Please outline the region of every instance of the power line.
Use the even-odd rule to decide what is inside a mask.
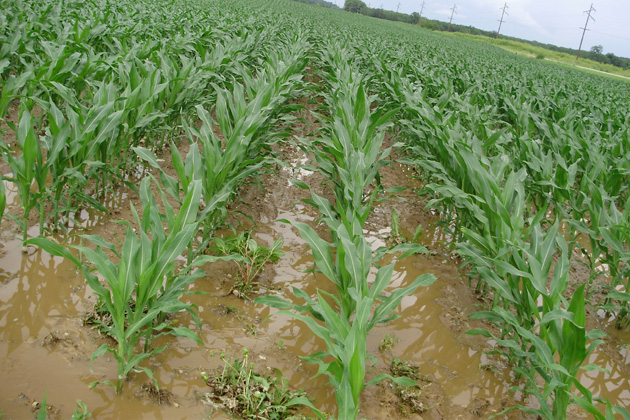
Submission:
[[[497,37],[498,39],[504,16],[506,14],[510,15],[506,12],[507,7],[508,9],[507,3],[505,3],[503,8],[502,9],[502,14],[499,25],[496,35],[496,39]]]
[[[449,9],[452,11],[447,32],[450,32],[451,24],[453,19],[453,15],[457,13],[456,10],[456,4],[454,4],[453,8]]]
[[[597,11],[593,8],[593,4],[591,3],[589,10],[583,13],[587,13],[587,16],[584,28],[579,28],[584,30],[581,39],[578,49],[576,58],[576,62],[579,58],[579,57],[583,41],[585,33],[586,32],[588,23],[591,18],[594,22],[595,20],[591,15],[592,11]]]
[[[595,33],[597,33],[603,35],[620,39],[625,40],[629,40],[630,42],[630,38],[623,37],[616,35],[614,35],[602,32],[595,30],[589,30]]]
[[[399,1],[396,12],[398,15],[399,11],[400,5],[401,4]]]

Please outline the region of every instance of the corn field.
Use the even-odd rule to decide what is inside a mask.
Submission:
[[[370,339],[404,315],[409,301],[442,283],[439,272],[426,271],[401,284],[399,277],[404,263],[432,257],[434,244],[418,239],[381,243],[369,231],[379,213],[403,198],[431,216],[443,239],[439,245],[466,283],[474,306],[458,308],[471,324],[458,337],[482,342],[487,356],[501,362],[501,377],[511,401],[489,413],[461,418],[630,419],[628,388],[616,400],[584,378],[584,371],[611,377],[611,366],[593,363],[593,355],[606,346],[621,358],[620,372],[629,371],[630,317],[630,84],[521,57],[491,47],[417,28],[290,1],[128,1],[4,0],[0,13],[0,221],[24,265],[36,254],[67,262],[95,304],[96,327],[107,339],[92,352],[85,375],[104,406],[133,392],[128,382],[142,376],[160,393],[160,367],[176,342],[203,350],[210,330],[221,327],[204,321],[207,299],[203,284],[213,284],[224,267],[237,267],[236,281],[225,294],[263,316],[262,324],[283,322],[315,345],[292,349],[305,364],[302,380],[322,375],[335,403],[325,404],[302,394],[288,401],[284,410],[298,410],[300,416],[353,420],[374,415],[362,408],[369,388],[420,389],[417,377],[375,370],[376,360]],[[288,226],[311,258],[304,274],[314,282],[310,293],[298,282],[274,290],[258,281],[284,254],[294,251],[281,234],[269,235],[269,249],[252,233],[261,217],[247,210],[246,191],[268,200],[265,181],[289,170],[290,189],[297,198],[286,209],[302,208],[306,218],[279,211],[264,223]],[[386,184],[384,174],[400,166],[418,188]],[[1,292],[0,327],[13,322],[11,292]],[[89,219],[110,222],[115,236],[94,229]],[[117,367],[97,376],[89,371],[107,360]],[[435,418],[444,418],[438,403],[423,409]],[[117,418],[118,414],[101,407],[95,418]],[[588,274],[578,278],[576,266]]]

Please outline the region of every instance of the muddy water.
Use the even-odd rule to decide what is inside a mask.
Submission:
[[[270,373],[279,368],[294,388],[303,388],[319,409],[334,411],[334,394],[324,376],[311,379],[317,368],[301,362],[300,358],[324,347],[302,323],[282,316],[273,316],[276,311],[228,295],[234,278],[234,268],[228,263],[205,266],[207,276],[190,287],[192,291],[205,293],[188,297],[198,305],[203,327],[199,333],[203,347],[190,340],[162,336],[155,344],[168,344],[168,349],[148,361],[162,387],[175,395],[173,405],[158,405],[142,396],[138,389],[149,380],[144,374],[133,374],[119,397],[106,385],[89,390],[91,382],[116,379],[116,362],[109,356],[96,359],[90,372],[90,356],[106,339],[81,323],[81,316],[94,305],[94,297],[72,265],[34,249],[22,254],[17,230],[10,220],[4,220],[0,232],[2,239],[0,258],[0,410],[6,419],[30,419],[33,400],[41,401],[45,392],[49,403],[59,410],[56,418],[70,418],[76,399],[84,401],[96,419],[179,419],[228,418],[219,409],[203,404],[199,399],[207,389],[200,378],[201,371],[221,367],[220,353],[239,358],[246,347],[257,370]],[[413,256],[398,262],[389,291],[413,281],[419,275],[432,272],[440,280],[403,300],[397,320],[375,327],[368,340],[368,351],[375,356],[376,364],[369,368],[368,377],[388,371],[388,364],[396,357],[417,365],[423,375],[425,419],[476,419],[490,416],[515,402],[508,391],[513,384],[503,364],[482,354],[490,345],[479,337],[464,336],[465,330],[476,327],[465,316],[477,310],[478,302],[469,294],[467,282],[458,275],[457,264],[441,246],[449,238],[434,227],[436,217],[426,213],[412,190],[419,185],[408,179],[403,167],[395,165],[385,171],[386,182],[409,186],[404,202],[391,200],[378,206],[365,231],[375,247],[387,243],[392,208],[400,214],[402,232],[409,237],[419,223],[425,227],[422,240],[432,253],[427,256]],[[289,177],[299,177],[315,187],[319,184],[312,173],[283,169],[278,176],[265,178],[266,196],[254,191],[248,213],[256,215],[256,240],[269,246],[277,237],[284,237],[284,254],[279,263],[263,271],[264,293],[275,293],[292,300],[291,286],[314,294],[317,288],[332,291],[332,284],[323,277],[303,273],[313,266],[308,247],[291,226],[277,219],[313,223],[317,215],[299,200],[305,193],[289,186]],[[608,345],[592,355],[589,362],[607,368],[610,374],[598,371],[585,372],[582,379],[596,394],[624,406],[630,406],[629,357],[627,348]],[[367,388],[362,397],[362,417],[376,419],[401,418],[396,397],[386,385]],[[89,233],[103,234],[113,229],[105,217],[85,213],[78,217]],[[113,218],[126,218],[127,192],[121,191],[110,198]],[[386,334],[392,334],[399,340],[390,350],[378,348]],[[14,192],[8,199],[8,209],[13,212],[18,204]],[[630,340],[623,332],[612,338],[616,343]],[[190,319],[181,315],[179,322],[194,328]],[[508,418],[527,418],[514,411]],[[294,163],[306,163],[298,155]],[[38,234],[35,226],[29,234]],[[572,413],[572,418],[584,418]]]
[[[106,340],[80,323],[80,317],[95,301],[71,264],[36,249],[22,254],[18,240],[3,244],[6,252],[0,263],[4,270],[0,293],[0,404],[6,419],[31,418],[31,399],[40,400],[46,392],[48,401],[61,411],[61,419],[70,417],[75,399],[83,399],[97,419],[137,418],[144,419],[195,419],[209,416],[223,418],[224,414],[199,402],[197,396],[205,391],[200,375],[201,370],[220,366],[219,353],[238,356],[244,346],[251,351],[253,361],[260,370],[280,368],[293,386],[304,388],[323,410],[333,411],[334,395],[324,377],[309,379],[315,372],[314,366],[302,364],[298,356],[321,350],[322,346],[301,323],[277,315],[262,321],[274,311],[224,294],[229,291],[231,270],[228,265],[209,268],[207,278],[197,283],[193,290],[208,293],[190,298],[199,305],[199,314],[204,326],[199,335],[206,345],[200,346],[189,340],[169,338],[162,340],[169,345],[168,350],[151,359],[151,366],[162,387],[176,394],[176,406],[160,406],[138,398],[137,389],[148,380],[143,374],[133,375],[122,396],[116,396],[110,387],[87,388],[91,382],[116,378],[116,363],[109,357],[97,359],[90,373],[89,355]],[[484,356],[474,343],[461,335],[468,326],[461,314],[473,310],[474,300],[465,298],[454,286],[458,274],[455,265],[440,258],[410,257],[397,263],[390,291],[404,285],[422,273],[433,272],[440,280],[431,287],[422,289],[402,302],[399,319],[374,329],[368,341],[368,349],[379,361],[369,374],[383,373],[393,357],[411,361],[431,380],[426,388],[427,406],[433,406],[423,418],[477,418],[470,411],[486,416],[496,412],[508,399],[509,377],[484,367]],[[271,279],[271,288],[290,299],[289,285],[314,293],[317,288],[331,289],[328,280],[302,273],[312,265],[306,246],[293,229],[285,223],[272,222],[257,227],[257,240],[269,243],[279,235],[285,238],[284,255],[275,268],[264,274]],[[610,370],[611,376],[595,371],[586,373],[594,392],[624,405],[630,404],[628,378],[621,367],[603,353],[595,353],[591,361]],[[376,386],[366,390],[363,397],[364,417],[376,418],[398,417],[391,394],[383,387]],[[280,209],[280,217],[303,221],[312,219],[305,208]],[[379,345],[386,334],[394,334],[400,341],[390,350],[379,350]],[[374,239],[386,241],[383,235]]]

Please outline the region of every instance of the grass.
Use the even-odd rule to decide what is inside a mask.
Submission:
[[[621,80],[630,81],[630,70],[620,68],[609,64],[601,63],[591,60],[582,58],[576,61],[576,57],[562,52],[553,51],[538,47],[525,43],[511,40],[490,38],[485,36],[466,34],[457,32],[450,35],[467,39],[478,41],[499,47],[503,49],[533,58],[547,60],[554,63],[563,65],[582,70],[594,70],[593,73],[600,74],[604,72],[606,76]]]

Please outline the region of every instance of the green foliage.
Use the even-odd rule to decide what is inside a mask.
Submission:
[[[224,364],[223,369],[218,369],[216,374],[210,375],[205,372],[201,373],[203,380],[211,389],[210,393],[205,394],[205,398],[220,404],[228,411],[239,418],[248,419],[261,419],[280,420],[294,418],[296,408],[294,401],[305,399],[304,392],[293,392],[288,389],[286,380],[281,376],[281,372],[276,372],[276,377],[258,374],[254,370],[254,366],[249,360],[249,350],[243,349],[243,360],[226,358],[222,353],[220,357]]]
[[[80,400],[76,400],[77,407],[74,411],[70,420],[87,420],[92,418],[91,414],[88,410],[86,405]],[[46,397],[46,391],[39,409],[37,413],[37,420],[47,420],[48,416],[48,411]],[[0,420],[4,416],[0,413]]]
[[[28,220],[31,210],[42,202],[42,192],[45,188],[45,183],[47,176],[47,169],[44,165],[41,149],[34,129],[31,114],[27,106],[20,107],[19,121],[16,133],[16,145],[20,153],[19,157],[15,155],[8,145],[0,142],[0,149],[12,172],[12,178],[3,178],[15,183],[23,210],[21,218],[16,219],[23,233],[23,242],[27,240]]]
[[[356,416],[358,396],[364,385],[365,340],[372,321],[389,319],[399,298],[433,279],[426,278],[385,296],[393,267],[376,265],[385,252],[426,252],[417,243],[373,251],[362,232],[375,204],[397,190],[384,191],[378,172],[390,162],[389,134],[404,143],[405,162],[416,167],[430,203],[465,264],[478,293],[484,293],[489,306],[475,316],[495,325],[496,350],[512,361],[515,376],[533,401],[521,408],[543,417],[561,419],[568,403],[574,403],[601,419],[625,412],[611,405],[597,415],[591,393],[575,377],[602,334],[584,329],[584,307],[587,303],[604,310],[621,330],[630,326],[630,244],[628,108],[630,85],[531,60],[462,38],[431,33],[414,26],[366,19],[362,16],[288,2],[141,2],[95,0],[89,8],[78,2],[5,1],[0,32],[0,115],[3,125],[2,158],[12,173],[2,180],[15,184],[20,207],[17,220],[25,242],[32,214],[38,212],[40,233],[68,227],[84,208],[105,212],[108,195],[126,183],[136,189],[136,179],[146,174],[137,157],[159,170],[163,214],[145,182],[139,186],[144,212],[137,216],[137,234],[127,225],[122,248],[94,236],[83,236],[97,248],[74,247],[95,263],[103,285],[92,271],[84,270],[88,283],[117,319],[109,328],[122,347],[113,350],[122,368],[118,383],[151,352],[151,337],[167,332],[193,337],[193,333],[164,324],[165,313],[178,308],[194,311],[177,300],[198,274],[191,268],[219,257],[202,256],[241,187],[278,163],[277,144],[293,127],[296,98],[309,94],[311,103],[323,102],[314,114],[323,128],[296,142],[314,161],[304,167],[322,174],[334,197],[330,201],[312,192],[306,202],[317,209],[331,236],[320,237],[310,225],[294,224],[312,249],[316,270],[335,284],[336,294],[296,295],[306,304],[296,307],[276,298],[264,298],[302,320],[327,342],[326,358],[310,355],[337,389],[341,416]],[[587,284],[568,289],[568,266],[581,261],[591,272]],[[255,245],[247,240],[238,247],[248,255],[222,255],[255,268]],[[28,242],[78,262],[74,253],[37,237]],[[370,16],[408,22],[416,17],[373,8]],[[192,210],[183,224],[165,196]],[[176,177],[155,157],[169,151]],[[622,58],[594,52],[598,60],[624,66]],[[188,259],[182,266],[161,252],[168,248]],[[445,23],[423,19],[422,26],[445,30]],[[191,145],[185,157],[176,149],[185,137]],[[453,30],[482,35],[477,29],[453,24]],[[0,184],[0,218],[6,205],[4,186]],[[162,274],[149,269],[157,260],[165,263]],[[146,344],[142,355],[132,352],[134,342]],[[370,271],[377,273],[378,287],[366,279]],[[14,133],[17,141],[4,143],[6,130]],[[308,190],[309,186],[298,180],[293,184]],[[172,242],[179,235],[183,248]]]
[[[238,270],[238,280],[234,288],[241,296],[245,296],[251,291],[254,284],[254,280],[268,262],[276,263],[284,253],[282,250],[283,238],[277,239],[270,248],[259,245],[256,240],[252,237],[252,232],[249,230],[236,235],[223,238],[213,237],[214,245],[209,247],[208,251],[217,254],[219,258],[223,257],[224,259],[234,261]],[[207,258],[201,257],[198,261],[215,260],[215,258]]]
[[[4,182],[4,178],[0,176],[0,222],[1,224],[2,220],[6,206],[6,190]]]
[[[385,336],[379,345],[379,349],[381,350],[388,351],[392,349],[400,340],[400,339],[393,334],[386,334]]]
[[[112,353],[118,362],[118,377],[115,386],[116,392],[120,394],[125,379],[131,371],[143,371],[152,379],[152,370],[139,364],[151,356],[164,350],[166,346],[150,350],[150,341],[158,335],[169,334],[190,338],[201,343],[195,333],[185,327],[171,327],[160,318],[164,314],[187,310],[195,318],[191,305],[178,300],[191,282],[203,275],[200,270],[190,274],[188,266],[176,272],[175,261],[187,248],[199,228],[196,219],[201,197],[201,186],[199,181],[192,181],[177,215],[163,196],[164,214],[159,213],[155,198],[150,191],[151,178],[145,178],[141,184],[140,195],[143,207],[141,217],[131,205],[140,232],[135,232],[130,223],[124,222],[126,235],[121,249],[98,236],[88,235],[81,236],[96,245],[96,249],[76,245],[72,246],[94,264],[95,268],[104,279],[107,287],[103,286],[97,276],[91,271],[65,247],[44,238],[33,238],[27,243],[39,246],[53,255],[65,257],[82,270],[88,284],[103,304],[103,309],[111,315],[112,324],[101,325],[117,343],[116,348],[104,344],[92,355],[92,359],[107,352]],[[136,354],[136,345],[144,340],[144,351]],[[167,221],[168,231],[164,230],[163,219]],[[114,385],[108,381],[104,384]]]
[[[363,233],[363,227],[374,203],[384,191],[380,186],[379,169],[386,165],[390,149],[380,150],[384,137],[384,128],[394,112],[372,111],[372,100],[365,91],[365,85],[352,66],[352,62],[344,59],[350,52],[334,43],[323,58],[324,70],[322,76],[331,87],[325,98],[332,114],[324,128],[325,136],[314,142],[301,141],[302,147],[316,158],[317,166],[306,166],[322,173],[330,183],[336,199],[336,205],[311,191],[311,198],[304,201],[318,209],[332,236],[332,244],[321,238],[309,224],[293,223],[313,251],[314,270],[320,273],[336,286],[337,296],[320,290],[314,298],[294,287],[293,292],[305,304],[294,304],[276,296],[259,297],[256,302],[282,309],[279,313],[301,320],[317,336],[325,342],[327,349],[302,358],[308,362],[319,365],[318,374],[326,374],[335,390],[339,419],[350,420],[357,419],[359,412],[359,397],[364,388],[387,378],[401,385],[415,384],[411,379],[381,374],[366,383],[367,335],[376,324],[387,322],[397,317],[394,312],[404,297],[410,295],[420,286],[430,286],[437,278],[429,274],[420,276],[407,286],[396,290],[389,295],[383,293],[392,279],[394,264],[381,267],[374,263],[386,253],[405,249],[403,255],[427,251],[422,246],[414,245],[372,251]],[[367,283],[371,268],[376,268],[376,278],[372,284]],[[301,181],[293,181],[294,185],[309,190],[309,186]],[[312,407],[318,417],[323,418],[323,414]],[[374,181],[377,187],[367,192]]]
[[[345,0],[344,6],[344,10],[354,13],[367,14],[368,10],[367,6],[363,1],[359,0]]]

